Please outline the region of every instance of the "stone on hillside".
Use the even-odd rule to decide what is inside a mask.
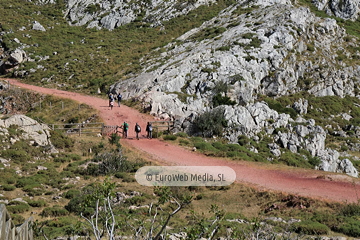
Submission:
[[[299,99],[298,101],[293,104],[293,106],[294,110],[298,112],[300,114],[306,114],[307,112],[308,105],[308,101],[305,99]]]
[[[26,61],[27,57],[27,55],[25,51],[20,49],[15,49],[10,55],[9,62],[11,62],[11,64],[15,66]]]
[[[32,29],[34,30],[41,31],[45,32],[46,30],[39,22],[35,21],[34,20]]]

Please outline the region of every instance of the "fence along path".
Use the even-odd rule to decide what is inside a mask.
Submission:
[[[31,225],[33,220],[32,217],[31,217],[24,222],[24,223],[19,226],[15,226],[11,219],[10,214],[8,213],[4,204],[0,204],[0,240],[33,240],[33,231]]]

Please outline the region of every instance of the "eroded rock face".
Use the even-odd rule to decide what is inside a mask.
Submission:
[[[173,43],[166,47],[168,51],[163,52],[159,58],[154,58],[144,63],[144,73],[132,78],[116,83],[110,87],[110,92],[122,92],[125,99],[135,97],[144,102],[148,103],[151,109],[151,113],[158,116],[167,114],[170,118],[181,117],[186,117],[193,112],[203,111],[207,106],[211,106],[215,87],[221,83],[225,83],[230,87],[226,94],[239,105],[248,106],[256,102],[258,93],[275,97],[306,90],[316,96],[327,96],[336,95],[342,97],[347,95],[356,96],[354,85],[360,80],[360,66],[355,66],[339,68],[336,62],[333,50],[342,48],[345,31],[339,27],[334,20],[317,18],[307,8],[295,8],[290,5],[269,5],[258,9],[248,16],[234,14],[236,8],[229,9],[222,15],[204,24],[199,29],[195,29],[179,38],[182,43]],[[195,42],[192,37],[210,28],[221,28],[226,30],[215,38]],[[307,114],[307,102],[305,101],[294,103],[294,108],[301,114]],[[302,80],[305,76],[315,80],[305,86]],[[179,93],[185,99],[180,102],[175,99],[180,99]],[[168,59],[164,64],[160,64],[164,58]],[[279,22],[286,23],[286,26],[276,24]],[[310,39],[318,39],[314,44]],[[314,49],[309,50],[309,43]]]
[[[305,8],[297,8],[289,4],[275,4],[271,2],[258,1],[260,7],[245,16],[236,14],[236,7],[230,8],[212,20],[178,38],[178,42],[169,44],[160,56],[144,62],[144,70],[142,74],[116,83],[110,87],[110,92],[122,92],[124,99],[135,98],[150,109],[150,113],[160,118],[169,118],[184,122],[177,125],[189,130],[189,118],[200,114],[212,106],[217,87],[224,82],[228,87],[227,91],[222,93],[237,103],[232,106],[224,106],[226,119],[230,127],[223,134],[231,142],[236,142],[240,134],[251,138],[263,130],[274,137],[274,143],[269,148],[277,157],[282,153],[277,146],[286,148],[297,154],[303,148],[322,160],[323,165],[320,169],[327,171],[343,172],[357,177],[357,170],[347,162],[341,164],[338,158],[327,160],[331,154],[325,147],[326,131],[310,120],[303,119],[301,124],[294,125],[295,120],[287,114],[281,114],[269,108],[267,104],[258,100],[258,94],[269,96],[274,98],[303,91],[316,96],[357,96],[356,86],[360,79],[360,69],[359,65],[347,66],[335,59],[340,51],[351,59],[351,54],[346,52],[345,31],[337,25],[336,20],[319,18]],[[307,112],[309,107],[307,99],[301,99],[289,105],[299,114],[304,116]],[[196,40],[196,37],[209,29],[222,29],[217,36],[207,39]],[[289,132],[272,135],[277,128],[287,128]],[[303,81],[312,78],[311,82]],[[333,49],[338,49],[335,55]],[[162,59],[167,59],[164,64]]]
[[[327,12],[329,15],[333,15],[340,18],[345,19],[356,20],[359,16],[360,7],[360,3],[359,0],[346,0],[342,1],[338,0],[317,0],[313,1],[313,3],[319,10],[323,10]]]

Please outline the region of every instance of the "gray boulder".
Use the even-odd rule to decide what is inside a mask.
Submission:
[[[18,129],[22,131],[20,138],[24,139],[29,140],[36,146],[48,146],[51,152],[58,152],[52,144],[50,140],[50,129],[47,125],[38,123],[38,122],[24,115],[14,115],[4,120],[0,120],[0,128],[1,132],[5,135],[9,135],[8,128],[14,125],[18,127]],[[20,139],[12,138],[15,142]]]
[[[34,30],[41,31],[45,32],[46,30],[39,22],[35,21],[34,20],[32,29]]]

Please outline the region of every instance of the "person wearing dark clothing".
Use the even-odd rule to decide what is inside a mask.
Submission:
[[[141,132],[141,128],[139,124],[137,122],[135,126],[136,139],[139,140],[139,133]]]
[[[149,121],[146,127],[147,135],[148,140],[149,139],[152,139],[152,129],[153,131],[151,123]]]
[[[120,92],[117,96],[118,106],[119,108],[120,106],[120,102],[121,104],[122,96]]]

